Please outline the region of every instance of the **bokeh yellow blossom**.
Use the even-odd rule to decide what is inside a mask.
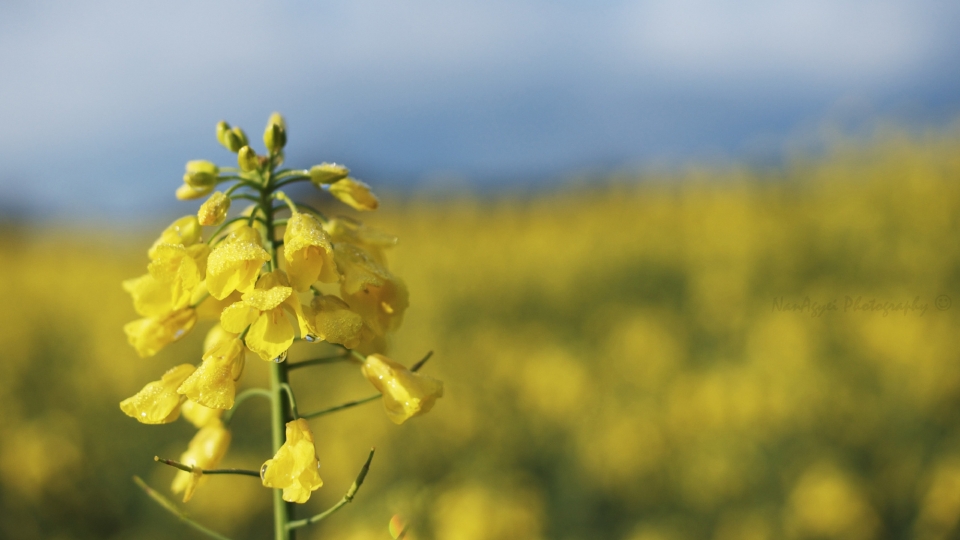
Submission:
[[[383,396],[384,407],[390,420],[397,424],[401,424],[409,418],[426,413],[434,406],[436,399],[443,396],[443,383],[431,377],[416,373],[380,354],[372,354],[367,357],[361,368],[362,372]]]
[[[264,486],[283,490],[283,500],[303,504],[308,501],[312,492],[320,488],[323,484],[318,472],[319,464],[314,443],[313,435],[306,420],[299,419],[286,423],[286,440],[273,458],[265,462],[261,470],[262,482]]]
[[[215,409],[203,406],[187,398],[181,405],[181,416],[197,428],[201,428],[212,422],[213,420],[221,418],[224,411],[221,409]]]
[[[284,256],[288,276],[292,287],[298,291],[306,291],[318,280],[327,283],[337,282],[339,276],[334,259],[332,242],[319,222],[313,215],[297,212],[293,212],[288,221],[284,236]]]
[[[184,398],[175,391],[194,371],[194,366],[187,364],[182,364],[168,370],[158,381],[150,382],[139,392],[133,396],[122,401],[119,406],[124,413],[144,424],[163,424],[175,421],[180,416],[180,406]]]
[[[253,288],[262,265],[271,258],[263,247],[260,233],[245,224],[233,230],[228,236],[209,253],[206,282],[210,294],[217,299],[223,299],[234,291],[246,292]]]
[[[231,434],[224,426],[220,419],[214,419],[198,431],[189,443],[188,448],[180,457],[181,463],[195,468],[194,472],[178,471],[171,486],[171,490],[175,493],[184,492],[183,502],[187,502],[192,498],[197,487],[207,479],[202,473],[202,469],[211,469],[216,468],[228,450],[231,440]]]

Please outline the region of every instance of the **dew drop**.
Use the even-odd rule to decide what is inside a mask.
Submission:
[[[281,363],[285,361],[287,359],[288,353],[286,350],[279,355],[275,358],[274,357],[273,362],[277,363]]]
[[[311,334],[307,334],[302,338],[306,341],[312,343],[319,341],[319,337],[315,335]]]
[[[267,470],[268,466],[266,463],[261,467],[260,472],[261,482],[265,481],[265,474]]]

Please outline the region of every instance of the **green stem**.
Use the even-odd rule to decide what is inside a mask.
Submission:
[[[309,181],[311,177],[307,176],[303,177],[304,176],[296,176],[298,177],[287,178],[281,181],[276,184],[277,187],[281,187],[287,185],[297,182],[305,181]]]
[[[288,383],[282,383],[281,386],[288,399],[289,408],[291,415],[294,420],[299,419],[299,415],[294,394],[292,389]]]
[[[191,519],[178,509],[174,503],[151,488],[141,479],[137,476],[133,476],[133,480],[148,496],[169,512],[175,516],[181,521],[195,530],[217,540],[230,540],[229,538],[222,535],[211,530]]]
[[[264,397],[270,400],[274,399],[272,395],[268,390],[260,388],[252,388],[242,391],[235,399],[233,407],[225,412],[223,418],[223,422],[227,427],[231,421],[233,416],[240,405],[242,403],[251,397],[256,396]]]
[[[270,391],[272,396],[271,423],[272,444],[274,456],[284,443],[286,423],[292,419],[292,412],[289,401],[283,399],[284,385],[289,385],[287,367],[285,362],[271,364],[270,375],[271,382]],[[271,255],[270,266],[271,271],[277,269],[279,265],[273,220],[272,195],[272,172],[266,171],[260,195],[259,208],[264,214],[266,233]],[[294,517],[292,505],[282,499],[282,490],[274,489],[273,498],[274,504],[275,540],[294,540],[294,534],[288,529],[287,524]]]
[[[287,529],[294,529],[306,526],[321,521],[338,510],[343,506],[352,501],[363,482],[369,470],[370,465],[376,448],[372,448],[367,459],[354,482],[341,500],[332,507],[325,511],[309,518],[288,522]]]
[[[195,471],[205,475],[230,474],[243,475],[256,477],[260,477],[259,471],[232,468],[230,469],[201,469],[172,460],[161,458],[155,455],[154,460],[157,462],[173,467],[186,472],[192,473]]]
[[[303,419],[310,419],[360,405],[373,401],[382,397],[380,393],[358,400],[348,402],[325,409],[306,414],[299,416]]]

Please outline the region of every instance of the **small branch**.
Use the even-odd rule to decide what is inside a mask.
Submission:
[[[210,292],[205,292],[198,301],[190,305],[190,308],[195,309],[201,304],[210,296]]]
[[[273,397],[268,390],[260,388],[252,388],[242,391],[235,399],[233,407],[225,412],[223,419],[224,424],[228,426],[236,410],[238,409],[239,405],[251,397],[256,396],[260,396],[272,401]]]
[[[363,482],[368,472],[376,448],[372,448],[366,461],[360,471],[356,479],[342,499],[332,507],[325,511],[309,518],[289,522],[287,525],[287,530],[303,527],[320,521],[332,514],[348,503],[352,501]]]
[[[292,389],[288,383],[285,382],[280,384],[281,387],[288,398],[290,410],[294,420],[296,420],[300,418],[297,407],[295,398]]]
[[[141,479],[137,476],[133,476],[133,480],[147,495],[165,509],[171,513],[184,523],[196,530],[212,538],[219,540],[230,540],[229,538],[217,533],[194,521],[177,508],[176,505],[150,487]]]
[[[300,418],[306,419],[310,419],[349,408],[367,403],[375,400],[381,398],[381,394],[379,393],[369,397],[345,403],[318,411],[300,416]]]
[[[155,461],[178,469],[190,473],[197,472],[204,475],[227,474],[232,474],[260,477],[260,473],[257,471],[242,469],[211,469],[207,470],[188,465],[183,464],[176,461],[162,458],[155,456],[154,459]]]
[[[411,367],[410,371],[416,372],[433,356],[433,351],[429,351],[424,358],[419,361]]]
[[[316,358],[299,362],[288,364],[288,370],[292,370],[315,365],[334,363],[341,362],[349,360],[349,354],[339,354],[339,355]]]

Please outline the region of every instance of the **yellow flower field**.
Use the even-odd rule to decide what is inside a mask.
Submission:
[[[398,513],[409,523],[407,539],[713,540],[955,538],[960,532],[960,350],[960,137],[950,133],[921,136],[883,135],[866,145],[840,144],[824,158],[797,160],[778,170],[697,168],[672,176],[582,181],[553,191],[511,195],[382,197],[377,215],[364,215],[365,222],[397,235],[401,243],[387,255],[409,291],[409,305],[389,357],[409,367],[432,349],[433,356],[420,373],[443,381],[443,399],[398,428],[376,402],[309,421],[323,479],[299,517],[309,516],[341,500],[373,445],[377,455],[356,501],[298,539],[389,540],[388,523]],[[128,344],[122,326],[137,317],[120,283],[143,273],[153,229],[129,237],[100,227],[59,229],[8,222],[0,231],[0,409],[0,539],[156,539],[196,535],[148,499],[130,479],[135,474],[166,496],[177,472],[152,460],[179,457],[197,429],[182,419],[161,427],[132,422],[117,405],[172,366],[197,363],[208,321],[152,358],[141,358]],[[210,476],[185,507],[188,513],[234,540],[265,538],[272,531],[270,493],[253,477]],[[368,396],[371,385],[355,365],[309,367],[295,383],[302,410],[313,410]],[[237,412],[231,448],[220,467],[256,468],[272,456],[267,433],[250,433],[267,424],[268,406],[252,401]],[[265,384],[268,363],[248,361],[241,387]],[[308,358],[311,343],[296,343],[290,359]],[[182,202],[183,215],[199,205]]]

